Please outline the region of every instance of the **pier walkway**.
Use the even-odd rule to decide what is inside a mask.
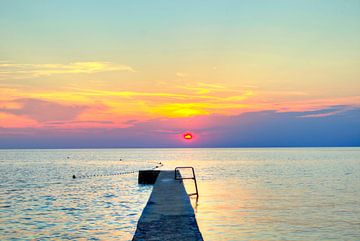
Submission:
[[[204,241],[198,227],[195,217],[194,211],[182,181],[174,179],[174,171],[163,171],[161,170],[154,185],[153,190],[138,222],[137,229],[132,240],[137,241]]]

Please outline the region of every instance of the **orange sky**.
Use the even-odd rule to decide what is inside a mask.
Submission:
[[[45,127],[71,129],[99,127],[104,128],[127,128],[136,123],[157,119],[162,120],[174,120],[205,116],[235,116],[243,113],[270,110],[282,112],[318,110],[335,106],[359,107],[360,101],[360,58],[360,4],[356,0],[345,3],[340,1],[309,3],[280,1],[275,4],[228,1],[210,3],[205,6],[199,3],[188,4],[178,1],[166,4],[130,3],[111,2],[107,5],[97,2],[85,6],[85,2],[66,1],[60,5],[56,3],[39,4],[34,1],[21,4],[9,1],[0,10],[0,26],[2,33],[0,48],[0,128],[41,128]]]

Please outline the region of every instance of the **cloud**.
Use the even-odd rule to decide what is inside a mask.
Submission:
[[[88,74],[101,72],[114,71],[125,71],[134,72],[134,69],[132,67],[125,65],[117,64],[109,62],[76,62],[65,64],[27,64],[5,63],[0,63],[0,80],[7,79],[17,79],[30,78],[42,76],[47,76],[57,74]]]
[[[35,120],[28,118],[24,116],[19,116],[11,114],[3,113],[5,112],[0,112],[0,128],[7,128],[3,130],[9,130],[14,128],[19,130],[19,132],[14,132],[18,135],[20,134],[22,129],[27,128],[37,128],[39,127],[39,123]]]
[[[177,117],[188,117],[202,115],[207,115],[211,114],[206,110],[210,107],[207,103],[171,103],[167,104],[161,105],[155,107],[155,106],[150,109],[150,111],[158,115],[172,118]]]
[[[85,96],[89,98],[103,100],[104,104],[114,109],[113,111],[120,109],[129,113],[151,116],[151,118],[162,117],[169,117],[173,118],[180,117],[188,117],[200,115],[219,114],[237,114],[250,107],[243,102],[255,94],[251,91],[243,90],[239,91],[233,90],[228,90],[216,85],[209,85],[210,90],[214,93],[193,93],[193,88],[183,88],[177,89],[165,92],[122,91],[100,90],[73,88],[74,96]],[[36,95],[44,98],[53,97],[55,96],[49,93]],[[213,91],[214,90],[220,89],[221,93]]]
[[[299,117],[306,118],[317,118],[326,117],[342,113],[343,112],[353,109],[355,108],[353,107],[342,105],[338,105],[336,106],[331,106],[325,109],[323,109],[315,111],[304,112],[304,115],[303,115]]]
[[[134,122],[132,126],[121,128],[57,129],[48,127],[36,128],[24,128],[18,129],[14,128],[0,129],[0,148],[18,147],[52,147],[61,148],[70,147],[74,148],[81,147],[280,147],[313,146],[360,146],[360,108],[353,108],[337,106],[315,111],[297,112],[288,112],[266,111],[250,112],[234,116],[210,115],[185,119],[156,119],[140,122]],[[196,137],[192,143],[182,141],[181,134],[186,131],[192,131]],[[315,115],[333,111],[335,109],[344,111],[329,116],[306,118],[300,118],[305,115]]]
[[[6,102],[4,107],[0,107],[0,112],[6,113],[19,116],[24,116],[31,119],[35,120],[39,122],[58,121],[66,121],[75,119],[78,115],[88,108],[85,106],[65,105],[54,102],[47,101],[36,99],[18,99],[11,102]]]

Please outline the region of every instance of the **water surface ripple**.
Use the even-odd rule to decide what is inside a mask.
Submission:
[[[79,240],[131,240],[138,219],[151,191],[151,186],[138,186],[136,174],[91,177],[72,180],[71,175],[104,175],[153,167],[155,163],[150,161],[165,163],[164,169],[171,169],[177,166],[194,166],[198,177],[200,197],[198,203],[192,200],[201,231],[206,241],[232,240],[360,240],[360,148],[276,148],[272,149],[99,149],[77,150],[0,150],[0,234],[1,240],[23,239],[52,240],[60,239]],[[186,186],[189,192],[193,191],[193,184],[189,181]]]

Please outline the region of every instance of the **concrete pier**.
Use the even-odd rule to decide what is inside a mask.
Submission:
[[[174,179],[174,171],[160,171],[153,188],[153,190],[145,208],[144,209],[137,225],[137,229],[132,240],[137,241],[204,241],[198,227],[195,217],[194,211],[182,181]]]

